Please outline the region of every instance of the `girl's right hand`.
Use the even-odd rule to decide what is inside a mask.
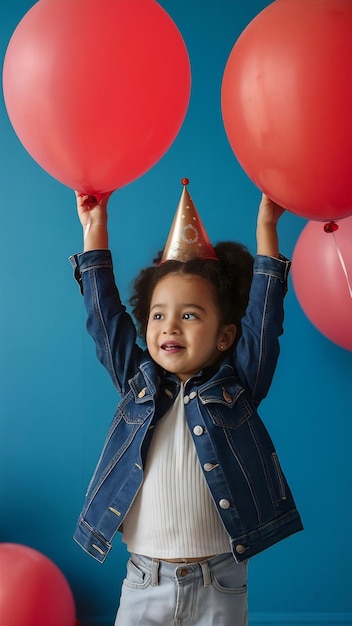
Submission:
[[[78,215],[82,226],[84,230],[84,251],[99,249],[108,249],[107,210],[107,204],[112,192],[108,192],[94,196],[80,193],[75,191]]]
[[[107,204],[112,192],[106,192],[106,193],[94,196],[80,193],[75,191],[78,215],[83,228],[86,228],[88,222],[92,225],[95,223],[107,223]]]

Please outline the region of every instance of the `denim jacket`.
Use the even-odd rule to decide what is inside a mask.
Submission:
[[[269,390],[279,354],[279,337],[283,331],[283,301],[290,262],[259,255],[255,258],[253,278],[247,310],[242,320],[242,334],[232,352],[226,356],[217,369],[206,368],[184,384],[185,414],[205,478],[219,515],[229,536],[229,548],[238,562],[257,554],[273,544],[302,529],[302,523],[270,436],[257,412],[258,406]],[[135,326],[120,298],[114,279],[111,253],[106,250],[95,250],[70,257],[76,279],[80,285],[88,315],[87,328],[95,341],[98,358],[108,371],[120,397],[100,458],[88,488],[83,509],[79,518],[74,537],[84,550],[101,562],[106,559],[117,531],[122,529],[123,522],[143,481],[143,469],[155,426],[172,404],[180,389],[178,377],[161,369],[137,343]]]

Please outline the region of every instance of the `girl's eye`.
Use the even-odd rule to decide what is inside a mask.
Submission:
[[[197,318],[196,314],[192,313],[184,313],[183,315],[183,319],[188,320],[192,320],[197,319]]]
[[[154,313],[152,317],[153,320],[161,320],[162,318],[162,314],[160,313]]]

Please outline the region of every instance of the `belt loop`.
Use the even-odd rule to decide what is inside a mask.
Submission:
[[[152,559],[151,566],[151,585],[154,586],[158,586],[159,584],[159,569],[160,561],[157,559]]]
[[[200,565],[202,570],[203,577],[204,587],[208,587],[211,586],[211,576],[208,561],[200,561]]]

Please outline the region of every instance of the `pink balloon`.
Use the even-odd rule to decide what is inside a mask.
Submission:
[[[316,328],[331,341],[344,348],[352,351],[352,215],[329,226],[315,221],[308,222],[299,237],[294,252],[292,262],[292,274],[294,288],[299,302],[304,312]],[[333,232],[326,232],[325,228]]]
[[[136,179],[149,169],[163,156],[178,134],[187,110],[190,93],[190,65],[187,50],[178,28],[163,8],[153,0],[39,0],[25,15],[13,33],[4,59],[3,84],[6,107],[15,132],[32,157],[50,174],[68,186],[79,191],[93,194],[116,189]]]
[[[36,550],[19,544],[7,543],[1,543],[0,548],[0,625],[5,626],[74,626],[76,622],[74,599],[67,581],[62,573],[52,561]]]

